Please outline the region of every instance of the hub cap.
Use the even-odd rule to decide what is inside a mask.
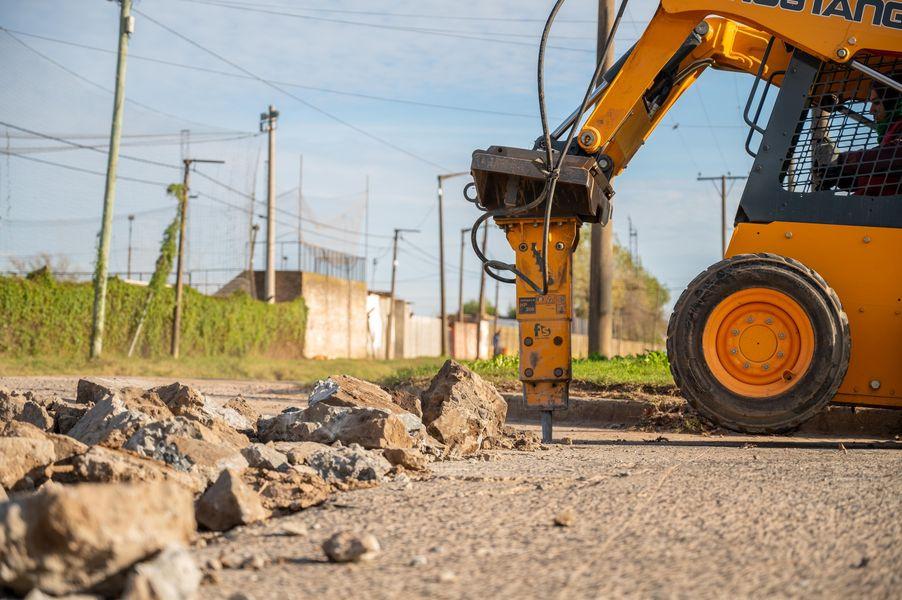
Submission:
[[[785,293],[766,288],[749,288],[732,294],[718,304],[707,319],[703,333],[703,350],[706,363],[717,380],[732,392],[749,397],[766,397],[778,395],[793,387],[810,366],[814,348],[814,334],[810,319],[798,303]]]

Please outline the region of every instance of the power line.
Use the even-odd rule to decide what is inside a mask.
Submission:
[[[4,31],[8,35],[14,40],[28,50],[72,76],[79,80],[108,94],[113,94],[112,90],[90,80],[78,73],[32,47],[16,36],[12,30],[0,26],[0,30]],[[162,116],[184,122],[207,127],[212,127],[228,131],[235,132],[238,130],[230,130],[191,120],[157,109],[151,106],[129,98],[124,98],[126,102]],[[104,49],[104,51],[114,54],[117,52]],[[14,32],[23,35],[30,35],[23,32]]]
[[[271,88],[303,104],[309,108],[369,138],[419,161],[444,171],[449,170],[441,165],[405,149],[387,140],[369,132],[333,114],[265,79],[186,36],[141,11],[136,9],[135,12],[175,36],[231,66],[251,76]]]
[[[15,157],[21,159],[74,171],[106,177],[106,173],[89,169],[74,166],[29,156],[17,154],[0,149],[0,154]],[[150,185],[167,187],[171,183],[117,175],[117,179]]]
[[[488,21],[544,23],[546,19],[508,16],[499,17],[468,15],[460,15],[417,13],[402,13],[383,11],[366,11],[347,9],[335,9],[316,7],[308,7],[288,6],[277,4],[242,2],[231,0],[224,2],[220,0],[221,4],[228,4],[241,6],[254,7],[289,8],[311,12],[319,12],[345,14],[354,14],[384,17],[407,18],[427,18],[447,20]],[[554,23],[566,23],[585,24],[585,19],[571,19],[557,18]],[[193,0],[182,0],[190,2]]]
[[[537,115],[533,114],[494,110],[421,101],[327,88],[292,82],[268,79],[268,82],[279,85],[338,95],[378,101],[431,108],[511,117],[536,119]],[[142,61],[233,78],[252,80],[258,79],[252,76],[166,60],[152,57],[130,54],[129,59]],[[71,41],[20,31],[4,29],[11,36],[13,31],[17,34],[55,43],[108,54],[116,54],[112,50]]]
[[[371,23],[324,17],[320,17],[267,9],[225,4],[221,4],[206,0],[183,0],[195,3],[237,10],[288,17],[319,22],[324,22],[357,26],[369,28],[408,32],[420,34],[460,39],[465,39],[510,45],[523,46],[538,48],[538,41],[534,43],[521,42],[469,35],[451,30],[445,30],[405,26]],[[595,50],[589,49],[548,45],[547,48],[560,50],[594,54]]]

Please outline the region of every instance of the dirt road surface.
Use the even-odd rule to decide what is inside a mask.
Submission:
[[[493,451],[479,459],[434,463],[429,474],[391,481],[376,488],[340,493],[325,505],[223,534],[204,534],[193,551],[199,565],[226,563],[201,588],[201,598],[456,598],[739,597],[898,598],[902,585],[902,452],[897,441],[876,449],[854,439],[700,437],[559,426],[556,436],[573,438],[573,445],[557,444],[535,452]],[[374,562],[354,564],[327,563],[320,546],[333,533],[346,529],[373,533],[383,548]],[[210,394],[240,393],[273,411],[304,396],[286,383],[192,382]],[[74,378],[0,378],[0,386],[57,392],[74,389]],[[569,508],[574,520],[570,527],[554,526],[554,517]]]

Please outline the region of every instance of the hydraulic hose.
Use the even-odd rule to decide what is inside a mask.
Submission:
[[[546,178],[542,191],[535,199],[522,206],[487,211],[477,219],[471,230],[471,245],[483,265],[483,270],[491,277],[504,283],[515,283],[518,276],[537,293],[544,295],[548,290],[548,240],[555,193],[563,162],[569,151],[580,123],[603,71],[604,60],[599,60],[582,100],[578,113],[571,126],[565,143],[558,159],[555,164],[551,136],[548,124],[544,80],[544,64],[547,42],[554,20],[566,0],[556,0],[545,23],[540,43],[537,64],[537,82],[540,117],[546,156],[543,167],[543,172]],[[542,265],[542,278],[541,285],[534,282],[513,264],[488,258],[479,247],[477,237],[478,229],[490,218],[509,218],[529,211],[540,205],[546,200],[543,220]],[[600,55],[606,57],[627,6],[629,0],[622,0],[609,34]],[[516,276],[511,278],[501,276],[495,270],[511,272]]]

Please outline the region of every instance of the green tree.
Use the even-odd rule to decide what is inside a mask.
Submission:
[[[478,311],[478,300],[469,300],[464,303],[463,309],[465,314],[472,316],[476,315]],[[490,316],[494,316],[496,311],[495,307],[490,303],[486,301],[486,314]]]
[[[634,340],[659,340],[666,331],[666,320],[664,316],[664,307],[670,299],[670,294],[666,287],[640,264],[632,259],[628,250],[615,241],[614,250],[614,273],[612,287],[614,314],[614,335],[619,338]],[[590,228],[586,224],[581,232],[579,245],[574,255],[573,276],[573,303],[575,316],[585,318],[588,314],[589,291],[590,239]]]

